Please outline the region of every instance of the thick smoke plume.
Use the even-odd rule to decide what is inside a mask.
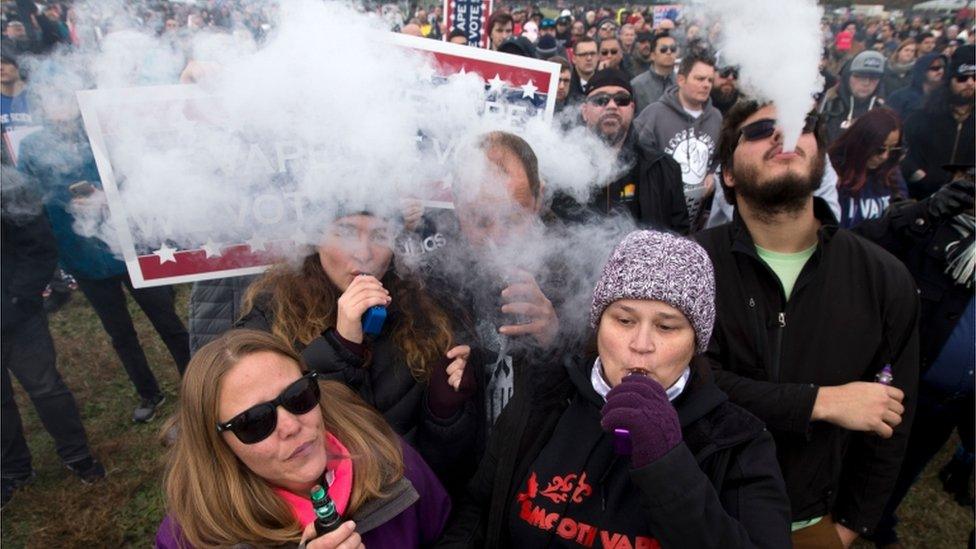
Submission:
[[[802,131],[805,119],[813,105],[813,96],[822,89],[822,77],[819,72],[819,63],[822,52],[821,20],[823,12],[814,0],[712,0],[702,7],[722,24],[722,38],[719,45],[723,63],[740,67],[739,83],[746,93],[760,100],[774,102],[777,108],[779,121],[784,133],[783,151],[792,151]]]

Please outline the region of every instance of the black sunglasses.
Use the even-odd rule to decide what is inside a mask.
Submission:
[[[901,155],[903,151],[903,148],[899,146],[895,146],[891,147],[882,146],[875,150],[875,154],[879,156],[888,153],[889,157],[897,157]]]
[[[726,68],[719,71],[719,75],[723,78],[731,78],[738,79],[738,69],[732,68]]]
[[[587,98],[587,102],[599,107],[604,107],[608,105],[611,100],[619,107],[626,107],[630,105],[632,101],[632,97],[626,93],[620,92],[612,95],[608,94],[598,94],[591,97]]]
[[[616,55],[619,53],[619,49],[608,49],[606,50],[601,50],[600,54],[603,55]]]
[[[659,54],[660,53],[674,53],[678,51],[678,47],[675,45],[673,46],[663,46],[658,49]]]
[[[955,75],[954,78],[957,83],[964,83],[972,79],[976,79],[976,75],[972,74],[965,74],[963,75]]]
[[[319,402],[320,390],[317,380],[318,372],[308,372],[298,380],[286,387],[278,397],[271,401],[256,405],[237,415],[227,422],[217,424],[217,432],[222,433],[226,431],[233,432],[243,444],[253,444],[264,440],[274,432],[277,424],[277,407],[281,406],[290,413],[300,415],[310,412]]]
[[[939,72],[944,70],[945,66],[940,64],[938,65],[934,65],[928,68],[929,73],[930,72]]]
[[[766,139],[774,134],[777,126],[777,121],[774,119],[762,119],[742,127],[740,131],[741,136],[747,141],[756,141]],[[815,115],[810,115],[805,119],[805,123],[802,132],[806,134],[814,132],[819,119]]]

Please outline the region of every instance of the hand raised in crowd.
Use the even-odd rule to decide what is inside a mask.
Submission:
[[[389,291],[385,289],[377,278],[371,275],[361,275],[354,278],[343,294],[339,297],[336,324],[336,330],[342,338],[355,343],[362,343],[363,339],[362,322],[362,316],[372,306],[388,306],[391,302]]]
[[[531,274],[525,271],[516,270],[511,277],[512,282],[502,291],[501,296],[504,304],[501,308],[502,313],[509,315],[517,315],[523,318],[525,322],[501,326],[498,331],[503,335],[510,336],[531,335],[539,346],[548,347],[554,343],[559,330],[559,321],[551,302],[544,294]]]
[[[606,403],[601,412],[602,416],[601,425],[605,431],[613,433],[615,429],[626,429],[630,433],[632,449],[631,461],[633,468],[640,468],[653,462],[663,456],[680,443],[682,439],[680,424],[676,411],[671,404],[663,387],[653,379],[637,375],[629,375],[607,394]]]
[[[404,223],[404,229],[408,231],[413,231],[420,225],[424,212],[424,206],[422,201],[418,199],[405,199],[401,201],[401,213]]]
[[[927,209],[930,216],[935,219],[947,219],[974,208],[974,193],[976,193],[976,184],[971,180],[957,179],[944,185],[930,197]]]
[[[319,537],[315,537],[316,533],[314,523],[309,524],[304,530],[302,538],[303,547],[306,549],[365,549],[365,545],[362,543],[360,534],[355,531],[355,523],[351,521],[345,521],[335,530]]]
[[[891,438],[894,428],[902,422],[904,392],[897,388],[873,382],[853,382],[844,385],[828,387],[820,387],[815,402],[811,419],[815,421],[826,421],[852,431],[860,431],[873,432],[884,438]]]
[[[446,418],[452,417],[459,411],[466,401],[475,394],[477,386],[475,381],[473,369],[466,366],[470,357],[471,349],[468,345],[460,345],[452,348],[445,355],[445,363],[435,366],[432,370],[428,388],[428,405],[430,409],[437,417]]]

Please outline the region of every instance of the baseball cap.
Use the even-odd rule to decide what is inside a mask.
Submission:
[[[854,57],[851,63],[850,73],[859,76],[872,76],[879,77],[884,74],[885,64],[884,56],[879,52],[871,50],[865,50]]]

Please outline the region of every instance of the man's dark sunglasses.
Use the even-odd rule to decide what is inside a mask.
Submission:
[[[930,72],[937,72],[945,70],[945,66],[941,64],[937,64],[939,65],[933,65],[928,68],[929,73]]]
[[[606,50],[601,50],[600,53],[602,55],[616,55],[619,53],[619,49],[608,49]]]
[[[673,46],[662,46],[658,48],[658,52],[663,54],[666,53],[674,53],[678,51],[678,47],[675,45],[671,45]]]
[[[742,127],[740,131],[741,136],[747,141],[756,141],[766,139],[774,134],[777,126],[777,121],[774,119],[762,119]],[[818,121],[818,117],[810,114],[806,119],[802,132],[806,134],[815,132]]]
[[[612,99],[618,107],[626,107],[630,105],[632,101],[632,97],[626,93],[621,92],[612,95],[608,94],[597,94],[588,98],[587,97],[587,102],[599,107],[606,107]]]
[[[271,401],[256,405],[237,415],[227,422],[217,424],[217,433],[228,431],[233,432],[243,444],[254,444],[267,438],[275,431],[277,423],[277,407],[281,406],[289,412],[295,415],[301,415],[309,412],[319,403],[320,393],[316,372],[308,372],[298,380],[286,387],[278,397]]]
[[[976,75],[972,74],[964,74],[962,75],[955,75],[954,78],[957,83],[964,83],[972,79],[976,79]]]
[[[719,75],[723,78],[730,78],[738,79],[739,72],[737,68],[725,68],[719,71]]]

